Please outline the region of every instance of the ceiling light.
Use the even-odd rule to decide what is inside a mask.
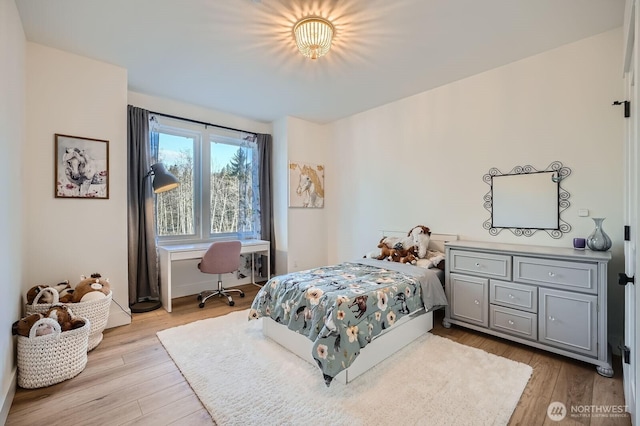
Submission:
[[[303,55],[313,59],[323,56],[329,51],[334,33],[334,27],[328,20],[317,17],[309,17],[301,20],[296,23],[293,29],[294,36],[298,47],[300,51]]]

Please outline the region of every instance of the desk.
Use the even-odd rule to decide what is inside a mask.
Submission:
[[[200,259],[211,245],[211,241],[206,243],[186,244],[158,246],[160,261],[161,297],[163,306],[167,312],[172,312],[172,301],[172,261],[190,259]],[[241,250],[241,254],[251,253],[252,257],[251,282],[255,285],[254,272],[254,255],[257,253],[264,253],[267,258],[267,277],[270,277],[270,242],[262,240],[241,240],[242,245]]]

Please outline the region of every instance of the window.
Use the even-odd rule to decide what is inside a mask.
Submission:
[[[184,240],[195,241],[220,237],[259,238],[259,206],[257,145],[254,136],[215,128],[196,125],[178,120],[156,117],[157,123],[151,128],[157,135],[157,159],[180,180],[180,186],[174,190],[157,194],[156,203],[157,234],[160,241]],[[152,157],[154,154],[154,145],[152,141]]]

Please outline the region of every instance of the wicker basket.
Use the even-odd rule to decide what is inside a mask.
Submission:
[[[87,362],[87,350],[89,331],[91,326],[90,321],[85,318],[85,325],[77,329],[61,332],[59,323],[51,318],[44,318],[37,321],[31,329],[29,337],[18,336],[17,347],[17,353],[18,385],[23,388],[30,389],[49,386],[74,377],[84,370]],[[40,336],[35,336],[37,326],[43,323],[51,325],[55,331],[51,334]]]
[[[61,303],[71,309],[74,314],[79,317],[88,319],[91,324],[91,329],[89,334],[88,351],[94,349],[103,339],[103,332],[107,324],[112,297],[112,292],[110,291],[106,298],[91,301],[72,303]],[[59,296],[58,292],[54,289],[50,289],[53,296],[53,304],[42,304],[38,303],[40,297],[50,288],[46,288],[37,294],[32,304],[25,304],[25,311],[27,315],[35,313],[44,313],[54,304],[58,304]]]

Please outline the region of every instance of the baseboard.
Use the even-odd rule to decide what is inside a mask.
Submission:
[[[14,367],[11,374],[11,378],[9,388],[5,392],[4,398],[2,404],[0,412],[0,424],[6,424],[8,416],[16,390],[17,382],[17,368]]]

